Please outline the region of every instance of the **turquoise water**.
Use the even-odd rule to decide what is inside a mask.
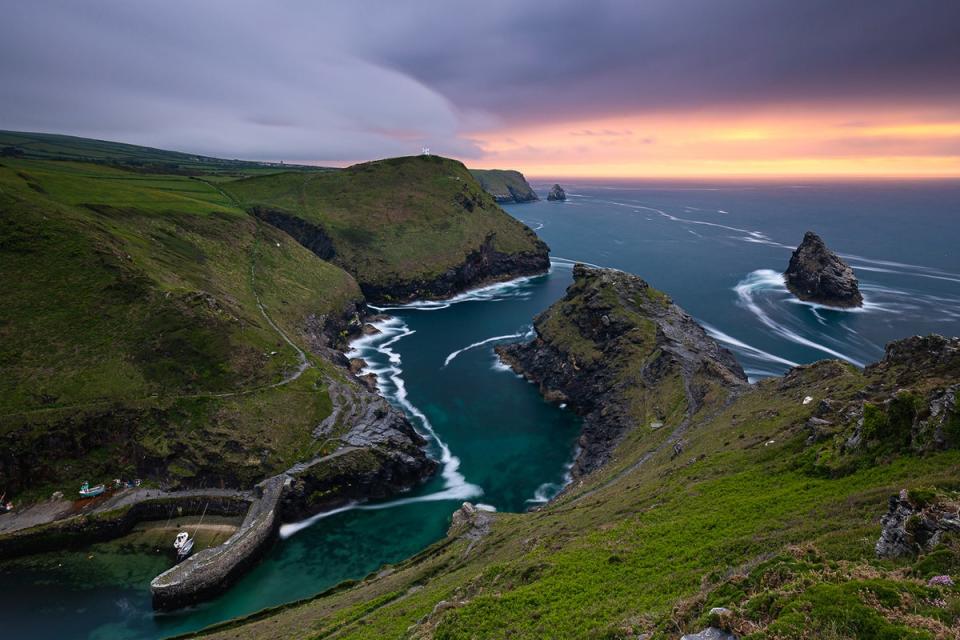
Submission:
[[[532,317],[562,295],[570,280],[572,259],[636,272],[670,295],[732,348],[752,378],[782,373],[792,364],[836,356],[861,365],[881,357],[885,341],[919,333],[960,334],[960,182],[920,183],[737,185],[566,183],[571,200],[508,206],[508,211],[529,224],[551,245],[554,262],[550,275],[476,291],[445,303],[427,303],[386,310],[394,319],[381,324],[382,334],[356,344],[357,353],[368,361],[386,397],[409,413],[420,431],[431,436],[431,449],[444,470],[425,487],[385,503],[359,506],[282,529],[285,536],[255,569],[220,599],[191,610],[154,617],[146,588],[151,566],[108,581],[84,582],[76,563],[99,561],[77,553],[58,570],[48,562],[37,568],[0,569],[4,638],[158,638],[313,594],[347,578],[356,578],[413,554],[444,535],[452,512],[465,498],[500,510],[519,511],[550,497],[563,484],[574,450],[579,421],[568,412],[543,402],[533,387],[496,364],[493,344],[527,334]],[[830,247],[846,256],[858,275],[867,304],[862,311],[836,311],[796,302],[787,294],[778,275],[807,228],[818,232]],[[543,195],[549,184],[534,185]]]

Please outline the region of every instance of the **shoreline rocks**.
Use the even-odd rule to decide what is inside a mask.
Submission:
[[[863,305],[863,298],[859,290],[858,281],[851,267],[838,256],[827,248],[822,239],[815,233],[809,231],[804,234],[803,241],[793,253],[784,277],[788,289],[801,300],[843,308],[859,307]]]

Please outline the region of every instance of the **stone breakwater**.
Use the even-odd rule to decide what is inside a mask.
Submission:
[[[199,552],[156,577],[150,584],[154,609],[167,610],[188,605],[213,596],[223,591],[252,564],[259,558],[272,541],[278,526],[277,508],[285,482],[285,476],[275,476],[258,485],[255,498],[250,505],[242,524],[230,538],[220,545]]]

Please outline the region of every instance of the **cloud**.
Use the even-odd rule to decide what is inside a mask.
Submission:
[[[268,5],[249,5],[246,12],[221,3],[37,2],[16,6],[0,28],[0,126],[15,129],[58,131],[232,157],[302,160],[350,161],[381,156],[417,153],[424,143],[449,156],[476,157],[480,152],[476,144],[461,136],[461,117],[448,99],[407,74],[363,59],[310,27],[320,20],[297,21],[294,14],[281,19],[278,32],[268,28],[276,19]]]
[[[856,105],[924,105],[956,110],[960,97],[959,3],[936,0],[780,0],[594,0],[454,2],[450,0],[370,1],[360,3],[276,2],[245,0],[84,0],[31,0],[6,6],[0,28],[0,127],[73,133],[231,157],[342,162],[417,152],[422,145],[469,161],[488,153],[478,141],[497,131],[519,131],[534,124],[565,123],[629,116],[738,114],[749,108],[797,110]],[[566,125],[565,131],[580,139],[631,139],[651,145],[655,136],[629,130]]]

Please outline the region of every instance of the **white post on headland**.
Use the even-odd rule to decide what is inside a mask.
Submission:
[[[420,155],[428,156],[430,155],[430,151],[429,147],[424,146],[423,148],[422,146],[422,154]]]

